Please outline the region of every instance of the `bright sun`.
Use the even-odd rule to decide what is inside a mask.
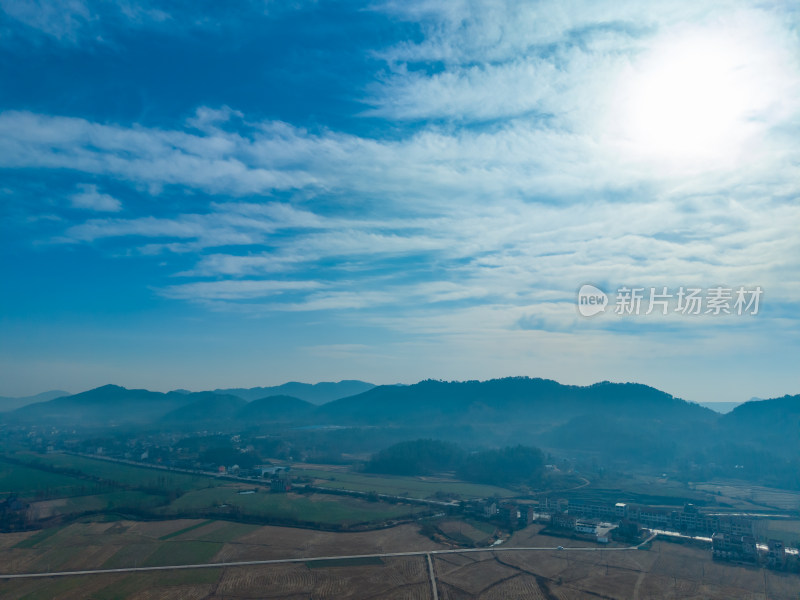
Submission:
[[[640,157],[675,162],[689,161],[696,163],[729,159],[739,152],[748,138],[758,129],[762,114],[771,105],[774,88],[770,83],[775,64],[769,61],[769,54],[753,36],[695,30],[661,40],[631,68],[618,89],[617,108],[622,137],[629,148]]]

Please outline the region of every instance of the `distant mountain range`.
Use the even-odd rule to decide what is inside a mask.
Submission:
[[[711,476],[702,469],[713,469],[712,475],[752,478],[800,488],[800,395],[742,403],[724,414],[641,384],[603,382],[584,387],[563,385],[551,380],[516,377],[484,381],[451,382],[428,380],[413,385],[379,386],[353,381],[313,385],[292,383],[277,387],[210,391],[193,393],[181,390],[164,393],[108,385],[78,394],[28,404],[3,415],[4,424],[48,424],[60,427],[98,427],[121,426],[165,431],[230,432],[266,428],[273,434],[281,432],[317,437],[322,448],[325,430],[341,439],[369,439],[373,451],[390,440],[426,438],[455,441],[469,446],[532,445],[575,457],[593,456],[630,463],[678,466],[693,479]],[[363,391],[320,404],[313,403],[353,389]],[[288,389],[304,393],[305,398],[272,392]]]
[[[730,412],[738,406],[742,404],[741,402],[701,402],[700,405],[715,411],[716,412],[723,414]],[[749,401],[760,401],[760,398],[754,398]]]
[[[311,384],[295,382],[289,382],[278,386],[268,387],[217,389],[214,393],[235,395],[245,400],[250,401],[271,396],[282,395],[300,399],[318,405],[342,398],[359,394],[373,388],[374,384],[356,380],[345,380],[337,382],[322,382],[315,384]]]
[[[0,412],[11,411],[26,405],[38,402],[44,402],[56,398],[69,395],[69,392],[58,390],[53,390],[30,396],[20,397],[6,397],[0,396]]]
[[[181,429],[204,428],[214,429],[227,428],[233,429],[268,423],[293,423],[300,422],[314,411],[315,405],[300,399],[282,395],[269,396],[248,402],[236,396],[204,392],[199,394],[190,394],[192,401],[169,412],[159,419],[157,425]]]
[[[102,425],[128,423],[162,427],[179,423],[183,426],[281,422],[320,425],[399,427],[422,432],[437,430],[464,431],[473,430],[506,437],[537,436],[556,448],[568,440],[571,447],[585,438],[606,437],[615,431],[616,438],[643,434],[655,436],[651,444],[667,436],[673,440],[713,430],[775,425],[791,428],[791,415],[800,415],[800,396],[744,403],[723,415],[706,407],[691,403],[641,384],[603,382],[584,387],[563,385],[551,380],[517,377],[483,381],[449,382],[429,380],[406,386],[378,386],[358,381],[314,384],[289,383],[275,387],[219,390],[194,393],[180,390],[164,393],[108,385],[84,392],[26,404],[6,414],[9,420]],[[298,395],[273,392],[293,389]],[[339,397],[317,406],[323,398]],[[351,395],[339,396],[353,390],[362,390]]]
[[[161,417],[166,413],[192,401],[194,394],[183,394],[172,392],[166,394],[140,389],[129,389],[113,385],[106,385],[95,389],[73,395],[59,397],[48,401],[29,404],[7,414],[7,419],[19,421],[46,423],[97,425],[109,425],[123,423],[136,423],[145,424]]]
[[[292,382],[273,387],[195,392],[176,390],[166,393],[108,385],[72,395],[62,392],[54,391],[27,398],[9,399],[7,420],[20,422],[34,422],[98,426],[126,424],[189,428],[202,425],[213,426],[238,425],[244,422],[281,422],[298,419],[313,413],[316,404],[349,396],[374,388],[374,384],[352,380],[311,384]],[[294,396],[279,392],[294,391]]]
[[[430,380],[409,386],[379,386],[358,395],[332,402],[320,407],[316,414],[324,420],[337,423],[384,424],[406,425],[421,422],[436,422],[444,418],[451,425],[480,423],[484,424],[516,422],[547,425],[564,422],[579,415],[611,412],[632,416],[673,420],[688,419],[710,420],[714,414],[709,410],[644,385],[603,382],[586,387],[563,385],[551,380],[516,377],[485,381],[449,382]]]
[[[75,426],[137,426],[155,429],[208,430],[233,430],[277,423],[316,428],[333,426],[381,428],[407,432],[409,436],[489,443],[532,443],[549,448],[601,453],[662,456],[674,455],[679,448],[696,448],[716,444],[746,444],[784,455],[800,450],[800,395],[740,404],[725,415],[641,384],[603,382],[584,387],[564,385],[549,380],[520,377],[483,381],[451,382],[429,380],[406,386],[379,386],[353,381],[313,385],[292,383],[272,388],[255,388],[248,390],[220,390],[192,393],[184,390],[161,393],[109,385],[73,395],[28,404],[5,414],[4,420],[13,423],[46,423]],[[367,390],[319,405],[293,395],[269,393],[286,388],[312,394],[317,401],[354,388]],[[268,394],[249,402],[243,396]]]

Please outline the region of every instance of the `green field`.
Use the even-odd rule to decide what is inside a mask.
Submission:
[[[59,453],[39,455],[21,453],[14,455],[15,459],[25,462],[32,467],[41,466],[48,468],[67,469],[77,471],[90,477],[108,482],[112,482],[129,487],[184,491],[216,485],[220,485],[220,481],[208,476],[174,472],[166,470],[135,466],[117,462]],[[13,466],[16,470],[23,467]]]
[[[464,498],[481,498],[494,496],[511,497],[517,495],[513,491],[495,486],[455,481],[424,480],[418,477],[379,475],[306,469],[293,469],[295,474],[312,478],[316,486],[334,489],[343,489],[422,499],[433,497],[438,493],[458,496]]]
[[[97,480],[110,473],[107,464],[89,459],[82,462],[68,463],[57,459],[66,455],[45,455],[41,457],[25,454],[13,457],[27,462],[28,466],[18,464],[0,459],[0,497],[14,493],[30,502],[59,499],[60,501],[51,505],[48,509],[50,515],[70,515],[93,511],[136,509],[150,509],[165,503],[165,496],[152,494],[135,490],[121,490],[116,486]],[[70,464],[68,468],[75,469],[80,465],[82,475],[74,475],[70,473],[55,473],[49,470],[36,468],[36,464],[57,465],[61,468]]]
[[[188,492],[160,511],[165,517],[197,511],[218,510],[221,518],[238,509],[244,514],[276,519],[318,523],[328,525],[350,525],[358,523],[375,522],[404,516],[425,510],[423,507],[382,503],[341,496],[304,496],[293,494],[272,494],[267,492],[245,495],[238,494],[236,488],[225,487],[199,490]]]
[[[587,486],[580,490],[583,495],[609,496],[609,499],[624,497],[631,497],[654,498],[658,500],[663,500],[666,505],[670,499],[679,504],[688,499],[701,499],[705,494],[692,490],[684,483],[676,480],[649,476],[634,476],[626,477],[606,477],[594,480]]]
[[[202,541],[225,542],[230,542],[251,532],[259,528],[259,525],[244,524],[242,523],[227,522],[223,528],[218,528],[207,533],[199,532],[195,539]]]
[[[64,474],[53,473],[7,462],[0,457],[0,497],[5,497],[13,493],[27,499],[32,499],[38,496],[59,497],[78,494],[82,490],[94,490],[97,486],[90,482]]]
[[[176,537],[183,534],[205,526],[214,522],[215,521],[210,520],[206,520],[187,527],[160,537],[159,536],[159,540],[167,540],[171,538]]]
[[[238,517],[254,517],[285,522],[294,521],[327,525],[348,525],[379,522],[411,515],[427,510],[419,506],[381,502],[370,502],[365,499],[331,495],[272,494],[265,492],[239,495],[240,486],[211,477],[173,472],[97,459],[58,453],[43,455],[18,453],[12,459],[26,463],[22,465],[1,461],[0,483],[5,482],[7,491],[24,492],[30,500],[46,498],[55,501],[36,506],[41,518],[62,515],[75,515],[87,512],[140,511],[165,517],[193,515],[210,516],[234,520]],[[338,481],[322,480],[322,485],[397,495],[405,493],[412,497],[421,498],[441,492],[471,496],[512,495],[511,491],[500,488],[457,482],[436,482],[407,477],[382,477],[345,473]],[[211,531],[207,541],[226,541],[224,532]],[[304,474],[332,477],[330,473],[309,471]],[[50,469],[64,469],[55,473]],[[181,535],[177,533],[164,539]]]
[[[149,494],[138,491],[120,491],[103,494],[67,498],[65,504],[54,508],[52,513],[64,515],[77,514],[89,511],[140,510],[151,509],[164,504],[165,500],[164,496]]]
[[[715,481],[696,485],[697,490],[702,490],[712,494],[717,494],[731,499],[771,508],[795,511],[800,509],[800,492],[789,490],[773,489],[741,482]]]

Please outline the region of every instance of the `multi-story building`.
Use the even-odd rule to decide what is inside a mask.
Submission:
[[[767,543],[767,549],[764,555],[764,560],[769,567],[777,569],[782,569],[786,563],[786,550],[783,543],[779,540],[770,539]]]
[[[575,525],[575,531],[579,533],[586,534],[596,535],[598,530],[598,522],[591,520],[578,520]]]
[[[576,516],[566,513],[554,513],[551,517],[551,524],[555,527],[565,529],[574,530],[578,520]]]
[[[616,517],[616,506],[607,503],[578,499],[569,501],[569,511],[574,514],[578,514],[592,518],[602,518],[608,519]]]
[[[714,559],[753,562],[757,561],[757,548],[755,540],[752,536],[746,535],[734,535],[726,533],[715,533],[712,537],[712,555]]]
[[[499,518],[507,524],[512,526],[517,524],[519,520],[519,513],[517,505],[512,503],[504,503],[499,506],[498,513]]]

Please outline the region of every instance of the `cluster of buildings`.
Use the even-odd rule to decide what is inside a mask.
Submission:
[[[553,527],[570,531],[599,543],[608,543],[610,540],[610,532],[618,526],[614,523],[603,522],[599,519],[585,518],[579,518],[578,516],[564,512],[554,513],[550,516],[550,523]]]
[[[754,535],[754,523],[752,519],[742,516],[701,512],[693,504],[686,504],[681,510],[670,507],[656,507],[623,503],[608,503],[578,499],[568,501],[561,499],[554,501],[544,498],[539,504],[539,511],[554,514],[567,512],[573,516],[617,522],[624,520],[628,520],[649,528],[671,530],[692,534],[703,534],[724,533],[732,535]]]
[[[780,570],[785,569],[790,560],[794,561],[794,555],[790,555],[782,542],[778,540],[769,540],[764,544],[758,544],[755,537],[755,520],[744,516],[721,514],[701,511],[691,504],[687,504],[681,509],[665,507],[654,507],[623,503],[606,503],[586,500],[542,499],[537,506],[539,519],[547,515],[552,527],[566,530],[585,537],[594,537],[599,542],[608,542],[609,530],[619,527],[626,535],[635,534],[640,526],[651,529],[680,532],[688,535],[699,536],[707,535],[711,537],[713,559],[753,563]]]
[[[640,527],[657,530],[674,531],[693,536],[710,536],[712,541],[712,554],[715,559],[756,563],[778,569],[786,568],[788,553],[780,541],[770,540],[764,545],[756,544],[754,519],[743,516],[704,512],[689,503],[681,509],[670,507],[657,507],[619,502],[613,503],[581,499],[543,498],[536,503],[503,502],[490,499],[469,502],[464,505],[465,512],[480,518],[495,520],[510,528],[524,527],[535,521],[547,523],[554,528],[568,531],[574,535],[602,543],[609,543],[611,531],[617,529],[622,536],[635,537]]]
[[[786,568],[789,556],[783,543],[779,540],[770,540],[764,545],[758,545],[753,535],[739,535],[724,533],[715,533],[712,537],[712,555],[714,559],[720,560],[755,563],[759,563],[769,568],[781,570]]]
[[[465,503],[464,508],[466,513],[481,518],[498,520],[506,526],[512,529],[527,526],[537,519],[536,507],[532,504],[506,501],[504,502],[498,502],[490,499],[488,500],[476,500]]]

